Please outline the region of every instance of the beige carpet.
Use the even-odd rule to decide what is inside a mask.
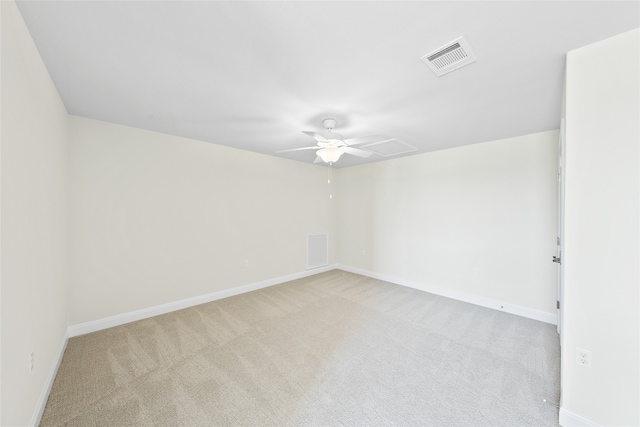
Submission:
[[[554,326],[337,270],[323,274],[70,339],[40,425],[117,426],[151,425],[162,426],[196,426],[225,425],[250,426],[329,425],[476,426],[556,426],[558,421],[559,379],[559,341]]]

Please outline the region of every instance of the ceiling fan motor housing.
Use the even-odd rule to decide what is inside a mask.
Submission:
[[[342,143],[343,139],[344,139],[342,135],[338,133],[334,132],[327,132],[322,135],[328,140],[328,141],[333,143],[336,144]]]

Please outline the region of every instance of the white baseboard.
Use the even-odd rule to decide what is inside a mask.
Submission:
[[[73,337],[113,327],[182,309],[229,297],[306,277],[335,269],[336,265],[329,265],[287,275],[249,284],[206,294],[160,305],[121,314],[105,318],[69,326],[68,331],[68,337]]]
[[[68,340],[68,331],[65,331],[65,335],[63,337],[54,364],[52,365],[41,393],[31,420],[28,426],[38,426],[40,422],[47,402],[54,382],[66,348]]]
[[[601,425],[589,419],[575,413],[563,407],[561,407],[559,411],[559,424],[564,427],[602,427]]]
[[[340,264],[336,264],[335,268],[346,271],[404,286],[461,301],[489,308],[552,324],[557,324],[557,315],[554,313],[549,313],[487,298],[453,290],[400,278]]]

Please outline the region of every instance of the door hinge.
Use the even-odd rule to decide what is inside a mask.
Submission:
[[[560,309],[560,303],[561,302],[557,301],[557,309]]]
[[[557,237],[557,244],[559,247],[560,243],[560,237]]]

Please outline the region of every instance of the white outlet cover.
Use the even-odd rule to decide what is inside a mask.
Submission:
[[[580,366],[582,366],[587,368],[591,368],[592,359],[591,358],[591,351],[579,348],[576,348],[576,363]]]

